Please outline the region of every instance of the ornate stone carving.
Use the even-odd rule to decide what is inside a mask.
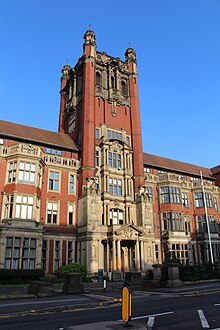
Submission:
[[[123,226],[115,232],[115,235],[118,236],[124,237],[126,239],[133,239],[135,240],[139,237],[145,235],[145,232],[142,230],[137,226],[133,224],[128,224],[124,226]]]
[[[110,147],[110,150],[114,152],[119,152],[120,153],[121,152],[123,147],[122,146],[118,141],[113,141]]]
[[[96,39],[95,36],[94,32],[92,30],[88,30],[84,35],[85,44],[94,44]]]
[[[87,188],[86,186],[87,193],[92,194],[90,195],[94,195],[98,193],[99,191],[96,186],[97,180],[97,178],[95,177],[90,177],[86,179],[87,183]]]

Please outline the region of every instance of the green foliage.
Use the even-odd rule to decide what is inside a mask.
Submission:
[[[174,251],[172,254],[171,252],[167,250],[165,253],[164,265],[169,265],[167,264],[173,263],[180,264],[180,259],[177,258]]]
[[[94,281],[98,282],[99,278],[98,277],[90,276],[86,276],[83,278],[83,282],[88,283],[93,283]]]
[[[219,274],[217,269],[210,263],[203,263],[196,265],[184,265],[180,264],[179,267],[179,276],[180,280],[185,281],[196,281],[213,279],[217,279],[219,278]],[[162,268],[162,275],[161,282],[164,283],[168,280],[168,271],[169,263],[165,264],[165,262]]]
[[[80,273],[84,275],[82,276],[86,276],[87,271],[85,267],[81,266],[80,264],[74,263],[72,264],[70,264],[62,266],[58,269],[56,273],[58,277],[64,278],[66,274],[73,273]]]
[[[219,278],[217,269],[210,263],[202,263],[204,264],[192,265],[184,266],[180,266],[179,271],[180,279],[183,281],[193,281],[204,280],[215,279]]]
[[[151,280],[155,279],[154,278],[154,273],[152,269],[148,269],[146,272],[146,279]]]
[[[58,277],[54,275],[48,275],[48,273],[45,277],[40,279],[41,280],[45,282],[54,283],[63,283],[63,279]]]
[[[0,284],[24,284],[29,283],[34,280],[39,280],[39,279],[44,277],[45,276],[45,272],[43,270],[39,269],[30,270],[20,269],[0,269]]]

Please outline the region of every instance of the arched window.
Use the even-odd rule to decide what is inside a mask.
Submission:
[[[127,96],[128,92],[127,86],[127,82],[123,80],[121,83],[121,90],[122,94]]]
[[[114,90],[116,88],[115,77],[113,76],[111,76],[111,86]]]
[[[101,87],[101,76],[100,72],[96,72],[96,85]]]
[[[116,69],[114,69],[111,75],[111,86],[113,89],[117,89],[117,78]]]

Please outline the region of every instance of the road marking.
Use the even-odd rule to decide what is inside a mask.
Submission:
[[[4,304],[0,304],[0,308],[3,307],[12,306],[16,306],[21,305],[19,306],[26,305],[31,305],[40,304],[51,303],[68,302],[83,301],[87,301],[90,299],[88,298],[77,298],[73,299],[68,299],[58,300],[36,301],[32,300],[31,302],[25,302]]]
[[[207,320],[206,319],[206,318],[202,310],[197,310],[200,318],[201,323],[203,328],[210,328],[210,327]]]
[[[213,305],[215,306],[220,306],[220,303],[216,303],[216,304]]]
[[[151,317],[153,316],[149,317],[149,319],[147,323],[147,326],[151,328],[152,328],[154,324],[155,317]]]
[[[137,317],[132,317],[131,320],[136,320],[145,318],[154,317],[158,316],[171,314],[175,312],[171,311],[170,312],[166,312],[155,314],[146,315]],[[118,321],[122,322],[120,321],[124,321],[121,319],[119,320]]]

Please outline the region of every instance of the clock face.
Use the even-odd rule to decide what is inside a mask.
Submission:
[[[75,119],[76,115],[75,112],[70,116],[69,120],[68,131],[70,133],[74,132],[75,128]]]

